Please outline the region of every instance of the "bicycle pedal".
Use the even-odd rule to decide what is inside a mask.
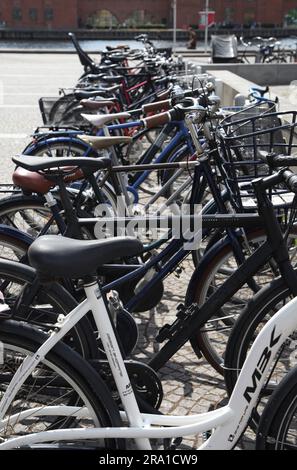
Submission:
[[[184,268],[180,267],[178,267],[175,271],[174,273],[175,277],[179,279],[181,276],[184,270]]]
[[[169,324],[165,324],[159,331],[159,332],[155,339],[156,339],[157,342],[160,343],[164,342],[165,340],[170,338],[170,333],[171,325]]]
[[[208,430],[210,431],[206,431],[202,433],[202,438],[204,442],[206,441],[211,437],[212,431]]]
[[[177,437],[179,438],[174,438],[171,442],[171,444],[169,448],[169,450],[176,450],[181,444],[183,440],[183,438],[181,437]]]

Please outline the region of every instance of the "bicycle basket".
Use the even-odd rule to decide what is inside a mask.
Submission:
[[[43,123],[46,125],[53,125],[61,123],[63,117],[68,110],[74,99],[72,94],[56,97],[44,97],[40,98],[39,103],[39,107],[42,115]]]
[[[50,113],[54,105],[60,97],[44,97],[39,99],[39,106],[43,121],[43,122],[45,125],[49,124],[49,119]]]
[[[222,124],[226,123],[227,125],[232,119],[232,122],[239,120],[245,119],[249,119],[252,117],[260,116],[260,115],[277,112],[276,103],[272,101],[266,101],[261,103],[257,102],[244,106],[223,106],[223,110],[229,113],[227,118],[222,122]]]
[[[265,156],[269,153],[273,153],[285,155],[291,155],[295,153],[297,159],[297,112],[287,112],[261,113],[257,115],[242,117],[251,111],[246,111],[232,115],[222,121],[218,129],[218,134],[221,146],[224,172],[224,178],[226,186],[230,192],[232,201],[238,211],[252,210],[256,205],[251,188],[248,183],[255,178],[267,176],[272,173],[265,161]],[[274,204],[288,206],[292,199],[291,194],[281,188],[277,188],[271,194]]]

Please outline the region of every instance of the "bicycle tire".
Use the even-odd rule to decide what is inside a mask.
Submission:
[[[55,118],[58,112],[59,112],[59,108],[63,108],[79,104],[78,100],[76,98],[74,93],[70,93],[66,95],[63,95],[57,99],[57,100],[53,105],[50,111],[49,116],[49,120],[50,124],[55,122]]]
[[[295,418],[294,435],[291,430],[289,437],[290,441],[286,443],[286,437],[289,433],[288,431],[292,417],[297,415],[297,367],[287,374],[269,400],[261,416],[258,430],[256,438],[256,450],[296,450],[296,417]]]
[[[67,290],[57,283],[44,286],[40,284],[36,296],[34,297],[37,307],[31,306],[29,310],[18,311],[14,312],[15,316],[20,320],[35,324],[40,328],[50,329],[52,324],[56,322],[57,316],[61,314],[65,315],[74,309],[77,305],[76,301]],[[1,280],[0,291],[5,302],[9,307],[13,307],[18,293],[16,290],[18,286],[22,288],[26,285],[29,286],[35,281],[36,273],[34,269],[26,265],[7,260],[0,260],[0,278]],[[75,327],[72,333],[67,337],[71,345],[85,358],[98,358],[98,345],[94,331],[87,317],[84,317]],[[48,304],[52,306],[53,312],[47,307]],[[42,308],[42,304],[46,306]]]
[[[227,391],[230,396],[233,390],[245,358],[259,328],[267,316],[271,317],[280,307],[280,305],[287,301],[291,294],[289,289],[282,278],[274,279],[271,284],[259,291],[249,303],[238,318],[230,335],[226,350],[225,359],[225,370],[224,375]],[[283,372],[280,369],[279,373]]]
[[[48,228],[47,234],[55,234],[59,233],[59,229],[53,217],[51,211],[46,205],[46,201],[44,197],[33,193],[31,196],[21,195],[14,195],[0,200],[0,222],[13,227],[22,232],[27,233],[33,238],[37,237],[44,228],[46,224],[52,219],[52,221]],[[108,184],[105,184],[100,190],[104,199],[113,212],[116,210],[116,202],[112,191]],[[89,218],[95,215],[93,213],[98,203],[99,202],[87,200],[88,205],[87,210],[76,207],[78,217],[82,217]],[[95,221],[93,227],[90,231],[90,224],[85,225],[81,224],[82,233],[84,238],[91,239],[95,239]],[[60,204],[59,199],[59,194],[54,194],[58,205]],[[68,197],[72,197],[70,193]]]
[[[34,373],[27,378],[21,388],[15,392],[14,398],[8,410],[12,415],[14,410],[13,403],[18,411],[14,421],[9,415],[7,427],[1,428],[1,433],[6,440],[9,435],[15,436],[28,434],[24,431],[27,419],[22,417],[22,411],[38,406],[50,406],[49,400],[53,397],[53,404],[58,405],[75,406],[80,408],[85,407],[88,411],[87,421],[90,427],[90,420],[96,426],[122,426],[119,411],[112,398],[109,390],[101,378],[95,371],[82,357],[60,341],[39,363]],[[1,324],[0,339],[5,359],[10,359],[2,364],[0,383],[1,391],[5,391],[10,379],[24,357],[34,355],[47,338],[47,335],[27,325],[17,323],[11,320],[3,320]],[[73,427],[73,422],[77,420],[74,416],[66,417],[58,415],[53,421],[53,417],[46,416],[46,410],[40,418],[32,413],[29,420],[29,434],[33,433],[36,425],[38,433],[42,425],[42,430],[61,429]],[[108,439],[104,443],[104,447],[113,448],[123,448],[123,440]],[[59,395],[57,391],[62,386],[63,393]]]
[[[13,227],[23,232],[28,233],[34,238],[36,237],[43,228],[46,223],[52,216],[51,210],[45,205],[46,201],[43,196],[35,195],[12,195],[8,197],[0,200],[0,222]],[[53,232],[54,234],[58,233],[58,227],[55,227]],[[39,213],[40,218],[39,223],[36,217]],[[42,223],[41,219],[43,219],[43,215],[44,213],[44,219]]]
[[[201,358],[201,353],[214,369],[222,375],[224,375],[225,349],[230,340],[226,337],[230,335],[235,322],[235,318],[240,315],[247,302],[246,297],[251,297],[255,294],[246,284],[230,301],[223,306],[227,314],[221,309],[215,318],[209,319],[213,323],[220,322],[216,329],[212,329],[210,322],[209,333],[207,330],[207,324],[197,332],[190,340],[192,347],[198,358]],[[200,306],[204,303],[207,296],[213,292],[212,282],[218,282],[222,285],[225,278],[230,276],[231,272],[228,268],[228,263],[224,269],[224,263],[233,258],[233,249],[231,244],[227,239],[223,239],[210,249],[206,254],[200,265],[193,274],[188,287],[186,295],[186,306],[196,301]],[[248,233],[247,236],[250,248],[254,245],[258,246],[259,242],[263,241],[264,233],[261,229]],[[292,235],[294,240],[297,236],[297,230],[295,226]],[[267,282],[266,275],[267,271],[263,270],[263,282]],[[259,282],[261,286],[262,279],[259,276]],[[219,330],[221,331],[219,339],[217,338]],[[228,314],[228,307],[232,313]],[[241,242],[245,241],[241,238]]]
[[[64,135],[63,137],[49,137],[49,134],[45,134],[44,139],[39,138],[38,142],[34,143],[26,148],[24,155],[37,156],[43,156],[66,157],[70,155],[73,157],[76,156],[85,156],[97,158],[98,157],[98,153],[90,148],[90,146],[79,139],[79,136],[72,136],[68,137]],[[58,154],[54,154],[55,151]]]
[[[0,239],[0,258],[3,260],[8,260],[17,261],[23,257],[26,253],[31,243],[31,238],[22,234],[18,235],[18,231],[14,230],[12,231],[8,226],[6,229],[6,226],[1,224]]]

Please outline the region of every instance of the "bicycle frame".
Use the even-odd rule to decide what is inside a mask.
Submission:
[[[184,240],[178,240],[172,239],[167,247],[158,254],[142,265],[133,265],[129,267],[129,272],[122,270],[119,266],[118,278],[109,282],[103,287],[105,293],[112,289],[116,289],[127,282],[135,280],[139,280],[152,268],[158,267],[161,262],[163,267],[157,269],[155,274],[152,279],[141,288],[139,292],[130,299],[126,306],[130,310],[134,310],[145,295],[169,274],[173,272],[182,260],[186,258],[190,252],[183,248]],[[224,203],[227,195],[226,193],[223,198],[214,181],[207,159],[202,159],[195,167],[195,173],[194,182],[190,203],[193,209],[195,204],[200,204],[207,185],[210,189],[214,198],[214,202],[205,206],[201,215],[209,214],[214,212],[214,208],[221,213],[226,213],[226,209]],[[232,244],[236,258],[239,264],[243,262],[244,259],[236,231],[232,228],[227,228],[227,233]],[[82,225],[94,225],[98,222],[102,223],[102,219],[90,218],[82,218],[77,221]],[[161,245],[165,241],[161,240],[147,247],[146,251],[150,250],[157,245]],[[207,232],[208,227],[204,226],[203,235]],[[55,220],[61,216],[57,213]],[[105,270],[108,274],[108,265]],[[134,221],[138,218],[134,216]],[[43,229],[42,234],[46,233]]]
[[[141,162],[143,164],[152,162],[158,152],[167,138],[174,129],[177,128],[177,132],[169,144],[165,147],[154,161],[156,164],[164,162],[176,146],[183,142],[188,146],[190,155],[194,153],[194,149],[191,143],[187,129],[183,122],[174,122],[167,125],[161,133],[157,140],[145,154]],[[84,133],[79,131],[71,131],[60,137],[58,133],[53,137],[44,139],[40,139],[35,143],[30,145],[24,150],[23,155],[31,155],[41,145],[47,144],[49,152],[51,152],[51,143],[52,145],[65,143],[65,137],[68,141],[69,136],[69,153],[71,150],[71,145],[84,145],[86,150],[83,156],[87,156],[94,151],[91,146],[80,140],[78,136]],[[151,171],[147,170],[141,173],[133,183],[126,188],[133,195],[135,203],[138,203],[139,198],[138,193],[138,189],[151,173]],[[143,126],[140,121],[109,126],[105,127],[103,131],[101,128],[97,133],[98,136],[102,136],[106,132],[121,129],[127,129]],[[129,172],[129,166],[125,169]]]
[[[32,357],[28,356],[15,374],[0,403],[1,429],[7,424],[3,417],[18,390],[39,363],[46,355],[88,311],[92,311],[125,411],[122,415],[123,420],[128,421],[129,425],[117,428],[69,429],[47,431],[10,439],[0,445],[0,450],[11,449],[22,446],[28,446],[49,441],[78,440],[112,438],[134,439],[138,449],[150,449],[149,439],[182,437],[208,431],[213,428],[213,433],[204,444],[200,446],[200,450],[229,450],[234,447],[245,428],[258,399],[268,371],[281,346],[287,338],[297,327],[296,309],[297,305],[297,297],[286,305],[264,326],[254,343],[242,369],[232,395],[227,405],[217,410],[198,415],[186,416],[170,416],[140,413],[130,380],[115,335],[106,306],[96,283],[85,287],[87,299],[56,324],[56,330]],[[21,412],[9,418],[10,425],[30,415],[82,416],[89,417],[87,408],[55,406],[53,407],[39,407]]]

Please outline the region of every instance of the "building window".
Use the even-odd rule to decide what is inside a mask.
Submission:
[[[14,7],[12,11],[12,14],[13,20],[18,21],[22,20],[22,12],[21,8],[17,7]]]
[[[234,19],[235,11],[235,9],[231,7],[226,7],[225,10],[225,20],[227,23],[231,23]]]
[[[34,22],[36,22],[38,18],[38,12],[36,8],[30,8],[29,11],[29,18]]]
[[[50,7],[46,8],[44,12],[45,20],[48,21],[52,21],[54,17],[54,13],[53,8],[48,8]]]
[[[255,20],[255,11],[251,9],[247,9],[244,13],[244,23],[248,24],[252,24]]]
[[[111,28],[117,26],[118,22],[116,17],[108,10],[103,9],[98,11],[89,17],[87,21],[87,25],[90,27],[95,28]]]

